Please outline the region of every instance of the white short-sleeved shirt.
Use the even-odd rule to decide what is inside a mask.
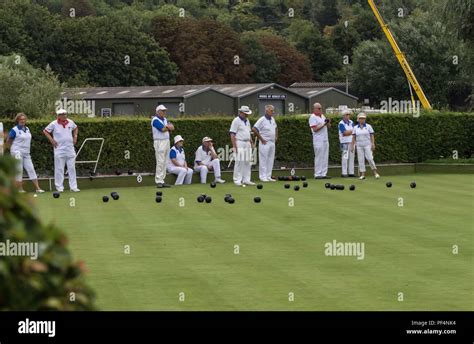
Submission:
[[[177,163],[181,166],[183,166],[186,160],[185,155],[184,148],[177,148],[176,146],[172,146],[170,150],[168,162],[168,167],[175,167],[171,160],[174,159],[176,159]]]
[[[156,115],[152,118],[151,122],[152,128],[153,140],[169,140],[170,136],[169,131],[165,131],[165,132],[161,131],[168,123],[167,119],[163,117],[164,118],[162,118],[157,115]]]
[[[328,141],[328,137],[327,126],[324,126],[324,127],[316,132],[312,130],[313,138],[313,142],[326,142]],[[309,118],[309,126],[313,129],[315,127],[325,123],[325,121],[326,117],[322,114],[320,116],[316,115],[313,112]]]
[[[65,123],[59,123],[57,119],[51,123],[44,129],[51,134],[58,145],[54,150],[54,154],[58,156],[66,156],[71,157],[76,155],[73,142],[73,130],[77,128],[77,126],[72,120],[68,119]]]
[[[203,145],[202,145],[200,146],[199,146],[195,153],[195,166],[198,166],[200,162],[201,163],[205,165],[208,165],[212,160],[211,151],[210,149],[206,151]]]
[[[31,141],[32,137],[31,132],[27,126],[21,127],[17,125],[10,130],[8,137],[12,140],[12,144],[10,150],[11,154],[15,156],[19,153],[22,154],[30,154]]]
[[[371,125],[366,123],[361,128],[359,124],[358,124],[354,127],[353,134],[356,138],[356,144],[361,147],[364,146],[371,146],[371,137],[374,133],[374,131]]]
[[[352,135],[344,136],[343,135],[344,132],[348,130],[353,130],[353,122],[354,121],[350,120],[347,122],[346,122],[343,120],[342,119],[339,123],[338,127],[339,137],[340,143],[351,143],[352,141]]]
[[[251,137],[251,128],[250,123],[248,119],[245,119],[239,116],[236,116],[232,122],[230,129],[230,133],[234,133],[238,141],[250,141]]]
[[[271,116],[263,115],[265,116],[260,117],[254,125],[253,127],[257,129],[260,135],[264,140],[272,142],[275,142],[276,138],[276,133],[277,125],[275,119]]]

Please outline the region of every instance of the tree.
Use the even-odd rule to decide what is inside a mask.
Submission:
[[[331,26],[336,24],[339,18],[339,12],[337,6],[337,1],[333,0],[323,0],[322,3],[322,10],[319,15],[318,17],[318,21],[322,30],[326,26]]]
[[[391,97],[399,100],[408,98],[407,81],[389,45],[385,42],[381,40],[376,41],[364,41],[355,49],[353,57],[353,63],[351,67],[351,81],[353,93],[363,99],[368,98],[372,105],[379,106],[380,102]]]
[[[226,26],[219,24],[214,20],[208,19],[202,19],[197,22],[198,26],[198,32],[205,36],[208,42],[208,50],[211,57],[213,74],[211,82],[216,83],[244,83],[250,81],[250,73],[252,69],[249,62],[245,58],[243,47],[237,34]]]
[[[294,82],[311,81],[313,76],[311,70],[311,66],[308,57],[289,44],[283,37],[266,32],[259,32],[259,42],[266,50],[274,52],[277,57],[278,62],[280,66],[280,72],[275,82],[287,86]]]
[[[301,10],[301,14],[302,18],[301,19],[307,20],[309,21],[318,28],[320,28],[320,24],[318,20],[318,16],[322,11],[322,5],[321,0],[316,1],[314,0],[303,0],[303,5]]]
[[[353,8],[354,15],[352,18],[348,18],[349,22],[349,26],[353,27],[358,34],[361,41],[370,40],[383,39],[383,33],[381,28],[378,23],[377,19],[370,9],[362,8],[358,5]]]
[[[259,41],[258,35],[252,32],[246,32],[241,37],[241,41],[243,45],[245,59],[252,62],[252,71],[251,76],[252,82],[259,83],[267,83],[276,80],[280,72],[280,67],[277,56],[273,51],[265,49]]]
[[[13,55],[9,56],[0,56],[0,95],[0,115],[12,116],[19,112],[25,112],[32,118],[41,116],[47,113],[53,112],[55,108],[55,102],[59,99],[62,88],[57,78],[51,71],[39,69],[35,69],[25,58],[19,55]]]
[[[214,20],[208,19],[197,20],[188,18],[157,17],[153,20],[152,29],[154,38],[169,51],[171,58],[179,67],[179,74],[177,80],[178,84],[223,83],[246,82],[250,81],[251,65],[245,61],[242,45],[236,33],[224,25]]]
[[[65,0],[62,8],[61,12],[64,17],[78,17],[93,16],[97,14],[94,7],[89,0]]]
[[[468,59],[469,52],[455,37],[451,37],[446,30],[446,26],[438,19],[426,12],[414,11],[410,17],[398,22],[391,22],[391,29],[401,49],[405,54],[410,65],[431,104],[435,107],[446,107],[449,103],[450,81],[459,79],[462,75],[462,64],[455,64],[454,55],[461,61]],[[377,101],[390,97],[400,100],[409,100],[410,98],[406,77],[396,58],[392,49],[386,40],[371,41],[362,42],[354,52],[352,69],[351,71],[353,88],[357,95]]]
[[[332,38],[333,46],[339,54],[344,55],[351,57],[354,50],[361,41],[360,35],[355,27],[350,24],[352,23],[348,20],[341,19],[334,29],[332,33]]]
[[[333,48],[329,39],[323,37],[310,21],[298,19],[293,19],[291,24],[285,31],[288,38],[300,52],[304,53],[310,60],[312,73],[315,80],[322,80],[324,74],[337,74],[337,71],[343,67],[343,62],[342,58]]]
[[[57,29],[58,22],[57,17],[50,14],[46,8],[36,4],[31,4],[29,1],[19,0],[13,1],[5,1],[0,8],[0,38],[0,55],[8,55],[14,53],[18,53],[26,57],[34,67],[38,67],[45,68],[48,61],[48,56],[52,53],[51,49],[54,43],[51,39],[53,34]]]
[[[443,13],[447,19],[449,27],[453,29],[459,38],[466,40],[472,45],[474,45],[474,5],[472,0],[447,0],[444,6]]]
[[[68,19],[61,21],[60,27],[53,35],[55,53],[49,60],[52,69],[60,75],[63,81],[76,78],[76,74],[82,74],[82,80],[86,79],[89,84],[104,86],[155,85],[174,83],[176,79],[177,69],[175,64],[170,61],[168,53],[154,40],[146,34],[141,32],[128,21],[122,21],[117,18],[109,17],[84,17],[82,18]]]
[[[262,23],[263,27],[271,27],[277,30],[281,30],[284,26],[281,13],[276,3],[268,0],[257,0],[252,7],[252,13],[257,17],[262,19]]]

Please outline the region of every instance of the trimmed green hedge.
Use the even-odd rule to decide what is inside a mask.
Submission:
[[[410,115],[369,115],[368,122],[375,128],[377,148],[375,155],[376,162],[417,162],[451,156],[454,150],[458,150],[459,158],[470,158],[474,149],[474,113],[435,113],[424,114],[417,118]],[[105,173],[120,169],[124,171],[131,169],[136,172],[152,172],[155,168],[155,160],[152,142],[150,119],[143,118],[75,119],[79,127],[79,146],[86,137],[105,137],[104,148],[97,172]],[[312,166],[314,157],[313,152],[311,133],[305,116],[286,116],[277,118],[281,140],[277,145],[276,159],[278,163],[300,166]],[[185,148],[187,152],[188,164],[192,164],[195,149],[200,145],[202,137],[210,136],[216,140],[216,148],[231,144],[228,133],[232,117],[224,118],[188,118],[172,120],[176,129],[173,134],[181,134],[185,139]],[[48,120],[30,120],[28,125],[33,134],[32,155],[37,171],[51,175],[53,170],[53,154],[51,146],[42,133],[43,128],[48,124]],[[337,127],[340,117],[332,116],[333,125],[330,129],[330,161],[337,164],[340,160],[340,154]],[[81,152],[81,160],[93,159],[97,153],[98,146],[92,144]],[[4,120],[4,125],[7,131],[13,124],[12,120]],[[256,118],[251,118],[251,124],[255,123]]]

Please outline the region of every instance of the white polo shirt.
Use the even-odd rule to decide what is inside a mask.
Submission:
[[[230,129],[230,133],[234,133],[238,141],[250,141],[251,137],[251,128],[250,123],[248,119],[238,116],[237,115],[232,122]]]
[[[10,150],[11,154],[16,156],[16,153],[26,154],[30,154],[30,149],[32,136],[29,128],[25,126],[21,127],[17,125],[10,130],[8,137],[12,140],[12,144]]]
[[[51,134],[58,145],[54,150],[54,154],[58,156],[63,156],[72,157],[76,155],[73,142],[73,130],[77,128],[77,126],[71,119],[67,119],[64,125],[60,123],[56,120],[51,123],[44,129]]]
[[[356,144],[361,147],[366,146],[371,146],[371,137],[374,133],[374,131],[371,125],[366,123],[361,128],[359,124],[358,124],[354,127],[353,134],[356,138]]]
[[[264,116],[260,117],[254,125],[253,127],[256,128],[262,138],[267,141],[271,142],[275,142],[276,138],[276,133],[277,125],[275,120],[272,116],[268,116],[265,114]]]
[[[324,126],[324,127],[316,132],[312,130],[313,138],[313,142],[326,142],[328,141],[328,137],[327,126]],[[325,123],[325,121],[326,117],[322,114],[318,116],[313,113],[309,118],[309,126],[313,129],[315,127]]]
[[[352,135],[344,136],[343,135],[344,132],[348,130],[353,130],[353,122],[354,121],[350,120],[347,122],[346,122],[343,120],[342,119],[339,123],[338,127],[339,137],[340,143],[351,143],[352,141]]]
[[[162,118],[157,115],[156,115],[152,118],[151,122],[152,128],[153,140],[169,140],[170,135],[168,130],[164,132],[160,130],[163,129],[168,123],[167,119],[163,117],[164,118]]]
[[[198,166],[200,162],[201,163],[205,165],[208,165],[212,160],[211,152],[210,148],[208,151],[205,150],[203,145],[202,145],[200,146],[199,146],[195,153],[195,166]]]
[[[176,159],[177,163],[181,166],[183,166],[185,161],[186,161],[185,157],[185,153],[183,148],[177,148],[176,146],[172,146],[170,150],[168,162],[168,167],[177,167],[172,163],[171,159]]]

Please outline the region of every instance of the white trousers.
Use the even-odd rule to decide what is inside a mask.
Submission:
[[[373,157],[371,146],[362,146],[356,145],[357,150],[358,164],[359,168],[359,172],[364,172],[366,171],[365,164],[365,159],[367,160],[372,170],[376,170],[376,166]]]
[[[329,148],[329,142],[327,141],[321,142],[317,141],[313,141],[314,155],[315,153],[314,163],[315,167],[314,168],[314,177],[322,177],[327,175],[328,166]]]
[[[252,154],[252,150],[250,142],[246,141],[241,141],[237,140],[237,148],[238,152],[235,156],[235,162],[234,166],[233,179],[234,183],[246,183],[250,182],[251,178],[251,170]]]
[[[349,174],[352,175],[354,174],[354,167],[355,153],[350,150],[350,143],[341,143],[341,158],[342,174],[345,175]]]
[[[67,166],[68,175],[69,181],[69,185],[70,189],[76,189],[77,185],[75,165],[75,156],[68,156],[54,155],[55,171],[55,184],[56,190],[60,191],[64,190],[63,182],[64,184],[64,178],[65,166]]]
[[[212,167],[213,172],[214,170],[215,179],[221,178],[220,160],[217,158],[215,159],[214,159],[206,165],[196,165],[194,169],[196,171],[201,174],[200,175],[200,182],[204,184],[206,183],[207,177],[208,171],[209,173],[209,168]]]
[[[263,181],[267,180],[267,179],[271,178],[275,155],[275,143],[268,140],[266,144],[259,143],[259,179]]]
[[[174,165],[172,166],[168,166],[168,171],[169,173],[177,175],[177,179],[176,180],[175,185],[190,184],[191,184],[193,172],[193,170],[194,169],[175,166]]]
[[[16,180],[17,182],[21,182],[23,178],[23,169],[26,171],[28,176],[30,180],[36,180],[37,176],[33,165],[31,157],[29,153],[13,152],[11,152],[11,154],[17,161],[17,169]]]
[[[154,140],[154,145],[156,162],[156,166],[155,183],[160,184],[164,183],[164,180],[166,176],[166,168],[169,156],[170,144],[169,140],[166,139],[162,140]]]

